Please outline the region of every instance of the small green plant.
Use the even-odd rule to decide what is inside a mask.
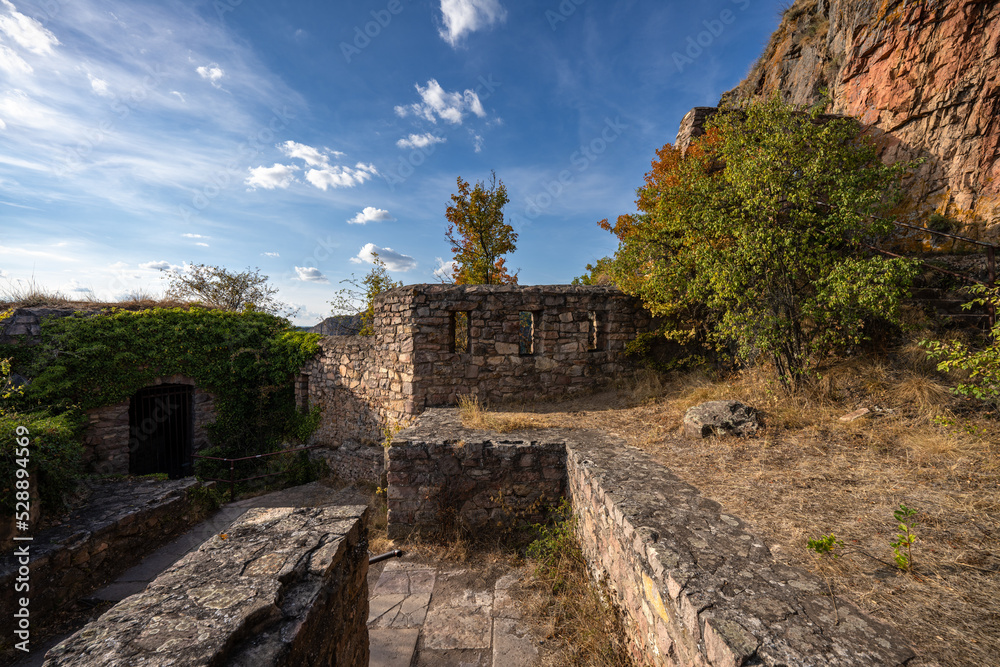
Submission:
[[[547,524],[536,524],[532,527],[538,532],[539,537],[528,546],[526,553],[527,558],[535,563],[535,575],[550,584],[553,595],[565,588],[567,572],[574,563],[583,563],[582,552],[575,536],[575,519],[569,499],[563,498],[558,506],[552,510],[551,521]]]
[[[951,219],[944,215],[939,213],[934,213],[929,216],[927,224],[927,228],[933,231],[945,233],[951,233],[953,229],[953,223]]]
[[[938,370],[948,372],[957,370],[966,372],[969,376],[953,390],[957,394],[972,397],[994,405],[1000,405],[1000,319],[993,326],[986,344],[981,350],[974,350],[959,341],[945,342],[930,340],[919,341],[920,346],[924,347],[928,356],[938,361]],[[976,306],[997,308],[1000,304],[1000,287],[989,287],[981,284],[967,288],[977,297],[962,306],[965,310]]]
[[[912,546],[917,539],[912,529],[917,525],[915,518],[917,511],[900,503],[899,509],[894,511],[894,517],[898,523],[898,528],[901,532],[897,534],[896,539],[889,544],[893,547],[894,560],[900,569],[907,572],[911,572],[913,567]]]
[[[832,533],[828,535],[823,535],[816,539],[809,539],[807,544],[808,548],[820,555],[828,555],[833,558],[837,558],[841,555],[834,550],[838,548],[843,548],[843,541],[836,539],[835,535]]]

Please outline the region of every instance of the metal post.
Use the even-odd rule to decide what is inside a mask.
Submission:
[[[235,470],[234,472],[235,465],[235,461],[231,460],[230,463],[230,502],[234,502],[235,482]]]

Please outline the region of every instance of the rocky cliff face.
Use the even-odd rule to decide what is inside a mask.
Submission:
[[[738,103],[779,91],[788,102],[807,105],[820,99],[823,87],[830,91],[833,113],[856,116],[880,138],[885,161],[927,158],[907,184],[909,199],[905,212],[911,220],[925,223],[929,214],[937,212],[953,220],[955,232],[996,243],[1000,236],[1000,2],[993,0],[798,0],[785,13],[781,24],[746,80],[722,99]]]

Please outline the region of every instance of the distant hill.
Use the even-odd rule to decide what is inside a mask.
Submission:
[[[309,333],[318,333],[324,335],[358,335],[362,327],[361,317],[359,313],[354,315],[342,315],[332,316],[327,318],[318,324],[308,329]]]

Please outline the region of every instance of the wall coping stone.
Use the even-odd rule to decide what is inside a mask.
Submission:
[[[210,665],[293,665],[368,664],[367,614],[367,541],[364,523],[367,506],[310,508],[250,508],[222,534],[214,536],[165,571],[142,592],[125,599],[96,620],[46,653],[45,667],[141,664],[147,667]],[[359,600],[349,599],[355,606],[345,609],[341,599],[329,599],[334,587],[349,589]],[[337,637],[340,622],[353,622],[350,637]],[[364,654],[338,654],[346,642]]]

